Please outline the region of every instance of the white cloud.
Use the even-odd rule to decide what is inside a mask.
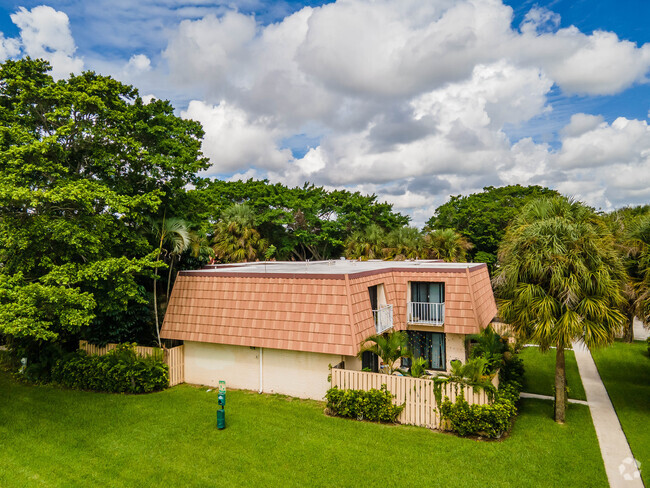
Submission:
[[[650,128],[647,122],[642,120],[630,120],[620,117],[611,124],[601,123],[588,131],[567,137],[562,142],[562,147],[558,155],[558,165],[563,168],[594,168],[600,166],[619,164],[637,164],[650,162]]]
[[[142,54],[132,55],[125,68],[128,71],[137,71],[135,72],[150,71],[151,69],[151,61],[146,55]]]
[[[0,60],[3,60],[17,56],[20,52],[20,44],[17,39],[9,38],[4,37],[3,33],[0,33]]]
[[[76,46],[70,30],[68,17],[64,12],[58,11],[48,6],[42,5],[28,10],[23,7],[19,8],[17,12],[11,15],[11,20],[19,27],[22,50],[25,54],[33,58],[42,58],[48,60],[52,66],[52,75],[56,78],[65,78],[71,73],[79,73],[83,68],[84,64],[82,59],[75,56]]]
[[[209,171],[210,174],[226,174],[252,167],[267,169],[276,169],[288,163],[291,158],[291,152],[287,149],[279,149],[275,142],[276,134],[265,126],[264,120],[251,120],[243,110],[224,101],[215,106],[196,100],[190,102],[187,110],[181,113],[182,118],[197,120],[202,124],[206,134],[203,143],[203,152],[211,159],[212,167]]]

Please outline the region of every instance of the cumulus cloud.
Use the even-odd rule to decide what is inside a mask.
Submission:
[[[64,12],[58,11],[48,6],[42,5],[28,10],[23,7],[19,8],[17,12],[11,15],[11,20],[20,28],[20,38],[22,50],[25,54],[33,58],[42,58],[48,60],[52,66],[52,73],[55,78],[67,77],[71,73],[79,73],[83,68],[84,64],[82,59],[75,56],[76,46],[69,27],[69,18]]]
[[[181,117],[201,122],[206,133],[203,143],[203,153],[211,159],[212,165],[211,174],[227,174],[246,168],[253,167],[265,169],[276,169],[286,164],[291,158],[291,152],[287,149],[279,149],[275,144],[276,134],[265,126],[264,120],[250,120],[246,112],[224,100],[217,105],[211,105],[195,100],[190,102],[187,110],[181,113]]]

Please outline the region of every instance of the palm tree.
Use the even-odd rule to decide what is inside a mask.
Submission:
[[[414,227],[405,226],[394,229],[387,234],[385,240],[386,245],[385,252],[385,257],[388,259],[398,260],[411,259],[416,259],[422,257],[422,251],[423,241],[421,231]]]
[[[424,247],[429,258],[438,259],[442,259],[448,262],[465,262],[467,259],[467,252],[474,247],[466,238],[453,229],[438,229],[431,231],[424,236]]]
[[[373,353],[380,357],[388,367],[390,375],[396,370],[395,363],[400,359],[404,357],[412,357],[408,349],[408,335],[403,331],[389,331],[391,332],[370,336],[363,344],[358,355],[360,358],[363,353],[368,351]]]
[[[643,312],[640,303],[643,291],[638,285],[643,282],[643,267],[642,263],[644,251],[648,247],[650,235],[646,234],[644,242],[643,220],[648,217],[649,207],[629,207],[617,210],[607,215],[606,220],[616,240],[616,246],[625,268],[627,280],[624,284],[623,292],[625,299],[624,314],[628,318],[623,337],[626,342],[632,342],[634,338],[634,319],[638,316],[643,318]]]
[[[383,228],[375,224],[371,224],[362,231],[356,231],[345,241],[345,257],[349,259],[360,259],[364,260],[373,259],[380,259],[384,257],[384,245],[386,234]]]
[[[610,344],[626,320],[620,309],[624,301],[621,289],[626,275],[614,247],[613,237],[602,220],[589,208],[563,197],[536,199],[527,205],[509,227],[499,249],[499,263],[494,280],[500,316],[513,327],[515,332],[538,344],[543,352],[552,347],[556,347],[555,392],[555,421],[561,423],[565,422],[566,394],[566,380],[564,350],[575,341],[582,341],[590,348]]]
[[[152,232],[159,243],[156,260],[156,270],[153,280],[153,289],[154,309],[157,339],[159,348],[161,345],[158,307],[157,292],[157,281],[159,277],[157,271],[161,263],[161,255],[163,252],[163,246],[167,245],[172,256],[180,254],[189,247],[191,242],[190,233],[187,223],[183,219],[175,218],[166,219],[164,215],[162,221],[151,221]],[[171,276],[171,266],[170,268],[170,278]]]
[[[635,313],[643,322],[646,325],[650,324],[650,214],[639,218],[630,230],[629,235],[631,246],[631,255],[634,259],[636,271],[634,276],[632,285],[635,292]]]
[[[268,243],[254,227],[255,217],[253,210],[247,204],[237,204],[224,210],[221,221],[217,223],[214,229],[213,248],[216,258],[225,263],[243,262],[254,261],[264,257],[268,247]]]

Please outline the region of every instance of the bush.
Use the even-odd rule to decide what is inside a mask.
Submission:
[[[495,397],[494,403],[486,405],[469,405],[462,394],[452,403],[447,396],[440,407],[440,415],[443,420],[448,420],[452,430],[462,436],[471,435],[479,435],[491,438],[499,438],[508,430],[517,412],[516,406],[521,392],[524,375],[523,361],[515,355],[505,355],[504,363],[500,372],[500,385]]]
[[[441,417],[450,422],[452,430],[462,436],[471,435],[480,435],[492,438],[497,438],[507,431],[513,418],[516,414],[517,410],[513,401],[508,397],[498,398],[493,404],[481,405],[469,405],[462,393],[453,404],[447,396],[441,407]]]
[[[52,380],[57,383],[70,388],[119,393],[144,393],[162,390],[169,385],[168,366],[163,362],[161,357],[153,356],[141,357],[136,354],[134,345],[124,344],[118,346],[103,356],[94,355],[90,356],[81,350],[68,355],[56,362],[52,370]]]
[[[503,363],[499,372],[499,378],[500,384],[507,383],[516,382],[519,386],[520,391],[525,384],[524,363],[522,359],[518,355],[512,354],[505,354]]]
[[[329,389],[326,394],[327,404],[327,408],[331,414],[343,417],[354,418],[360,420],[364,420],[394,423],[404,407],[404,405],[394,405],[392,402],[394,395],[387,391],[386,385],[382,385],[380,390],[372,389],[368,391],[358,390],[342,390],[337,387]]]

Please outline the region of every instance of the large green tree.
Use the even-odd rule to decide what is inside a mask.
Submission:
[[[140,231],[147,217],[154,217],[179,197],[188,183],[199,184],[196,172],[208,166],[200,151],[202,129],[198,123],[176,117],[169,102],[155,100],[145,105],[136,89],[113,79],[90,72],[57,81],[50,76],[48,62],[28,59],[4,62],[0,69],[0,332],[12,339],[38,345],[45,341],[60,341],[87,326],[109,327],[127,313],[130,305],[149,301],[142,285],[155,267],[156,248]]]
[[[552,347],[556,348],[555,391],[555,418],[557,422],[565,422],[566,382],[564,351],[576,341],[584,342],[589,348],[610,344],[625,322],[625,317],[620,311],[625,301],[622,292],[625,280],[625,274],[620,258],[615,249],[613,236],[603,221],[591,209],[562,197],[538,199],[529,203],[511,225],[499,249],[499,261],[494,280],[500,317],[511,325],[518,335],[536,343],[545,351]]]
[[[508,225],[521,209],[530,201],[541,196],[548,196],[557,195],[556,191],[538,186],[529,186],[512,185],[500,187],[487,186],[481,192],[464,196],[460,195],[452,196],[449,201],[438,207],[426,225],[427,230],[442,229],[455,229],[475,246],[468,252],[468,259],[478,262],[485,262],[492,266],[496,261],[497,251]]]
[[[406,225],[410,219],[393,211],[390,204],[378,202],[376,196],[341,190],[328,191],[323,188],[308,184],[301,187],[290,188],[280,184],[271,184],[266,180],[231,181],[205,181],[176,204],[174,215],[180,215],[183,210],[214,224],[220,220],[223,210],[235,204],[247,204],[255,213],[255,227],[264,239],[277,248],[278,259],[315,260],[337,258],[343,254],[346,239],[355,232],[363,230],[371,224],[375,224],[388,231]]]
[[[646,277],[648,270],[650,239],[650,206],[624,207],[605,215],[605,220],[611,229],[616,241],[616,246],[626,271],[627,277],[624,289],[625,304],[624,311],[627,321],[623,337],[626,342],[632,342],[634,338],[634,320],[637,316],[647,324],[650,319],[648,312],[644,312],[644,297],[648,298],[648,286],[644,286],[644,282],[650,282],[650,276]]]

